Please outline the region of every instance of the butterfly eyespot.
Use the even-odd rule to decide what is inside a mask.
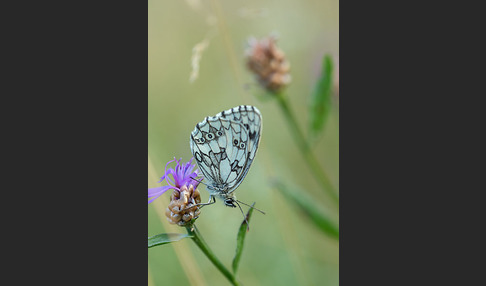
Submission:
[[[217,134],[217,136],[221,136],[224,134],[220,131],[218,131]]]
[[[204,143],[205,141],[205,140],[203,137],[195,140],[199,143]]]
[[[245,148],[245,146],[246,146],[244,142],[243,142],[240,144],[240,148]]]
[[[234,146],[238,146],[238,141],[236,138],[233,142]]]
[[[214,138],[214,135],[212,133],[208,133],[206,136],[207,139],[210,140]]]

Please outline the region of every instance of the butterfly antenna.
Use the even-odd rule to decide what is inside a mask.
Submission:
[[[204,183],[203,184],[202,180],[199,180],[195,178],[191,177],[190,176],[191,179],[196,181],[206,186],[208,185]]]
[[[260,212],[263,214],[267,214],[261,210],[259,210],[259,209],[245,203],[238,200],[235,201],[242,204],[243,204]]]
[[[247,220],[246,216],[243,211],[241,207],[238,203],[238,201],[235,201],[239,208],[244,218],[245,223],[246,221],[247,227],[247,231],[249,231],[249,222]]]

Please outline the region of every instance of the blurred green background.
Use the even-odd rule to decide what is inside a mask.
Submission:
[[[339,244],[337,240],[322,233],[275,189],[269,183],[270,178],[277,178],[290,186],[297,186],[296,192],[304,190],[324,211],[337,212],[311,175],[287,127],[281,111],[273,100],[259,100],[255,95],[264,94],[245,66],[244,51],[247,38],[253,36],[259,39],[273,33],[278,35],[277,45],[286,55],[291,67],[292,82],[285,91],[301,127],[306,131],[308,126],[308,112],[310,96],[318,79],[324,54],[332,55],[337,79],[339,56],[339,2],[335,0],[226,1],[164,0],[148,0],[148,188],[161,186],[158,181],[163,174],[165,164],[174,157],[188,161],[191,157],[189,137],[196,124],[206,117],[241,104],[256,105],[262,113],[263,127],[261,142],[256,158],[245,179],[236,192],[238,199],[265,211],[266,216],[254,211],[237,275],[243,285],[339,285]],[[148,249],[148,285],[229,285],[228,281],[201,252],[189,238],[181,241]],[[196,224],[208,244],[229,270],[235,252],[237,231],[243,218],[239,210],[226,207],[218,200],[216,204],[204,208]],[[323,133],[313,147],[314,153],[335,187],[339,185],[339,124],[338,104],[335,100]],[[168,224],[164,214],[170,195],[170,191],[148,206],[148,236],[166,232],[186,233],[184,228]],[[201,54],[198,77],[194,82],[190,82],[193,47],[205,39],[210,43]],[[204,202],[210,197],[202,184],[199,188]]]

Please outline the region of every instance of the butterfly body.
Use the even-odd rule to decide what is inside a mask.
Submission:
[[[207,181],[207,188],[210,193],[210,201],[217,197],[221,199],[226,206],[235,207],[236,198],[234,192],[244,179],[255,157],[258,147],[260,139],[262,126],[262,119],[261,114],[257,108],[249,105],[243,105],[227,110],[223,111],[212,117],[207,117],[196,126],[190,137],[190,141],[191,151],[197,163],[199,168]]]

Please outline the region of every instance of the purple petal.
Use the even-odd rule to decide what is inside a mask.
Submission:
[[[192,164],[193,158],[190,159],[189,162],[183,163],[181,165],[182,158],[177,160],[174,156],[174,159],[168,162],[165,166],[165,170],[164,174],[160,179],[159,184],[165,180],[167,182],[168,186],[153,188],[148,190],[148,198],[150,198],[149,203],[150,203],[165,192],[170,189],[179,189],[183,186],[192,184],[196,189],[199,183],[200,182],[191,178],[198,178],[200,172],[197,167],[195,171],[194,168],[197,166]],[[176,162],[176,166],[174,168],[170,168],[168,164]],[[170,175],[173,175],[171,180]]]
[[[178,162],[177,160],[176,171],[176,172],[174,176],[175,182],[177,187],[180,187],[185,184],[186,177],[185,179],[184,174],[184,169],[180,164],[181,159],[182,161],[182,157]]]
[[[190,183],[195,187],[193,188],[197,188],[197,187],[199,183],[199,181],[192,179],[191,178]],[[193,172],[190,176],[190,177],[195,178],[197,178],[198,174],[197,172]]]
[[[148,197],[150,197],[160,194],[158,193],[162,193],[166,191],[167,191],[168,187],[167,189],[168,186],[160,186],[162,187],[149,188],[148,191]]]
[[[171,168],[169,168],[166,172],[161,178],[159,182],[159,183],[162,182],[165,178],[166,180],[169,185],[174,184],[173,180],[168,176],[170,175],[171,173],[174,179],[175,177],[174,173],[175,171]]]
[[[170,189],[171,189],[175,188],[171,186],[164,186],[160,187],[152,188],[148,189],[148,198],[153,198],[147,202],[150,203],[157,198]]]
[[[189,162],[187,162],[184,168],[186,172],[187,175],[188,171],[190,173],[194,167],[191,163],[193,159],[192,157]]]
[[[174,159],[168,162],[165,167],[165,172],[164,172],[165,174],[167,170],[167,166],[171,163],[175,161],[176,161],[175,156]]]
[[[194,170],[194,165],[190,164],[190,162],[188,162],[185,167],[185,177],[190,176],[192,173],[193,168]],[[192,162],[192,159],[191,160]]]
[[[167,179],[167,182],[170,186],[171,182],[173,184],[172,180],[167,176],[170,174],[172,174],[174,177],[173,171],[175,171],[171,168],[170,167],[168,171],[167,168],[167,166],[171,163],[175,161],[176,161],[175,156],[174,159],[168,162],[165,167],[164,174],[159,182],[159,183],[163,181],[165,179]]]

